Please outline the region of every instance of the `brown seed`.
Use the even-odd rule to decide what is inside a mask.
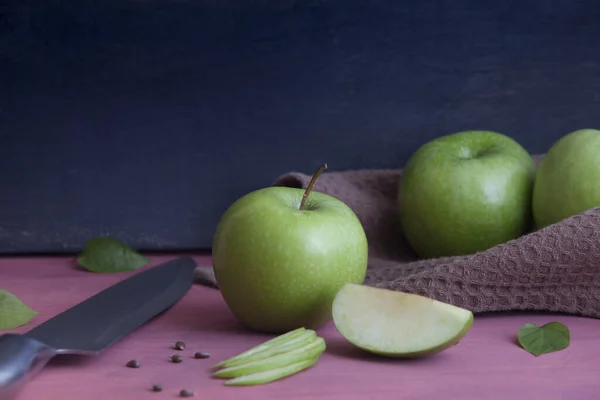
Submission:
[[[137,360],[131,360],[127,362],[126,366],[130,368],[139,368],[140,366],[140,362]]]
[[[194,396],[194,392],[188,389],[182,389],[180,392],[180,396],[183,397],[190,397]]]
[[[181,356],[177,355],[172,355],[171,358],[172,362],[177,363],[183,362],[181,361],[183,360]]]
[[[152,386],[152,391],[155,392],[161,392],[163,390],[162,385],[157,384]]]
[[[184,342],[182,341],[177,341],[175,344],[174,348],[178,350],[184,350],[185,348],[186,347]]]
[[[205,359],[210,357],[210,354],[205,352],[197,352],[194,354],[194,358],[199,359]]]

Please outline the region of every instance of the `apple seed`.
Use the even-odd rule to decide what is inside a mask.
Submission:
[[[161,392],[163,390],[162,385],[156,384],[152,386],[152,391],[155,392]]]
[[[126,363],[126,365],[127,367],[132,368],[139,368],[140,366],[140,362],[137,360],[131,360]]]
[[[174,363],[178,363],[182,362],[183,359],[182,358],[180,355],[172,355],[171,357],[171,361]]]
[[[184,342],[182,341],[177,341],[175,344],[174,348],[178,350],[184,350],[186,346]]]

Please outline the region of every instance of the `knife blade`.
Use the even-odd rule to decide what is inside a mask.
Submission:
[[[9,333],[0,336],[0,400],[11,400],[17,397],[24,384],[42,369],[53,357],[63,354],[96,355],[126,335],[169,308],[181,298],[193,284],[196,264],[191,257],[181,257],[136,274],[94,295],[23,334]]]

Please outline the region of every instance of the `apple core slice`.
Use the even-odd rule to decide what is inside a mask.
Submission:
[[[338,292],[333,302],[332,311],[334,323],[340,334],[352,344],[362,349],[376,354],[393,357],[415,357],[428,355],[440,352],[457,343],[468,333],[473,323],[472,311],[419,295],[354,284],[345,284]]]

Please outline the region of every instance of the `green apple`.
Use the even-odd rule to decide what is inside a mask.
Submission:
[[[318,357],[298,362],[284,367],[269,370],[239,377],[228,380],[225,383],[226,386],[238,386],[261,385],[285,378],[298,373],[315,365],[318,361]]]
[[[465,131],[440,137],[421,146],[409,159],[404,169],[398,192],[401,225],[406,239],[416,254],[422,258],[432,258],[472,254],[516,238],[528,232],[532,225],[531,201],[536,165],[530,154],[514,140],[502,134],[490,131]]]
[[[303,334],[280,344],[269,347],[256,353],[238,359],[225,362],[219,366],[228,368],[268,358],[293,351],[301,348],[314,342],[317,338],[316,332],[313,330],[306,330]]]
[[[340,290],[333,303],[333,319],[337,330],[349,343],[369,352],[390,357],[416,357],[434,354],[442,351],[459,342],[471,329],[474,320],[472,311],[419,295],[355,284],[346,284]]]
[[[582,129],[570,133],[564,136],[553,145],[542,160],[538,169],[533,191],[533,214],[535,223],[538,228],[542,228],[600,205],[600,131],[593,129]]]
[[[288,366],[295,363],[312,359],[318,358],[322,355],[326,348],[325,340],[321,337],[316,337],[313,341],[300,348],[281,354],[263,359],[252,361],[238,365],[224,368],[213,373],[213,377],[220,378],[233,378],[274,369]]]
[[[325,163],[314,175],[306,190],[288,187],[267,187],[249,193],[234,202],[221,217],[214,236],[212,251],[214,273],[222,295],[232,314],[249,327],[257,331],[279,333],[302,327],[318,328],[331,320],[331,306],[334,296],[344,283],[363,283],[366,274],[368,251],[367,238],[360,221],[352,210],[343,202],[328,194],[312,191],[312,187],[319,174],[326,168]]]

